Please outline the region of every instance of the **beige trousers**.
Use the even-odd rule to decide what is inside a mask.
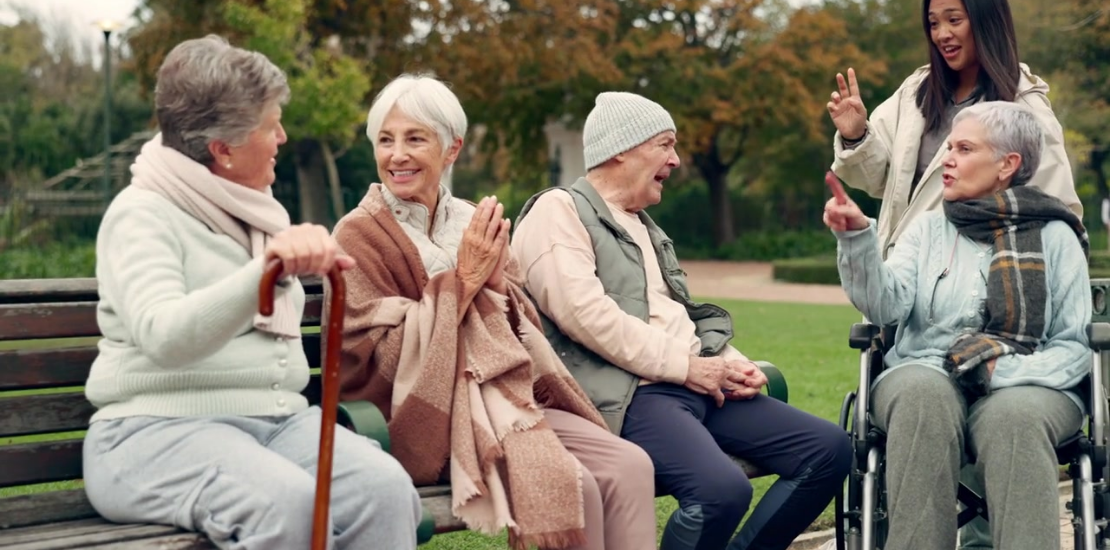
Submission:
[[[578,416],[559,410],[545,409],[545,418],[564,446],[583,466],[583,488],[585,504],[585,524],[588,540],[585,545],[574,547],[570,550],[648,550],[656,548],[656,530],[654,472],[651,460],[641,448]]]

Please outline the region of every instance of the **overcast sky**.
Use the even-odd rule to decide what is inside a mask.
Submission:
[[[67,23],[72,32],[83,41],[97,45],[102,44],[103,36],[94,23],[99,20],[106,19],[118,21],[126,27],[133,23],[128,19],[139,3],[139,0],[0,0],[0,24],[14,24],[17,20],[16,11],[12,8],[16,6],[35,12],[48,21],[59,21]]]

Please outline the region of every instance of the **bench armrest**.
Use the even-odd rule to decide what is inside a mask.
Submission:
[[[788,403],[788,386],[785,378],[781,371],[771,363],[764,361],[755,361],[754,363],[758,366],[767,378],[768,382],[766,386],[767,394],[771,397],[779,400],[784,403]]]
[[[388,453],[390,449],[390,443],[387,423],[382,413],[374,404],[367,401],[350,401],[340,403],[338,407],[338,423],[347,427],[359,435],[375,440],[380,444],[382,449]]]

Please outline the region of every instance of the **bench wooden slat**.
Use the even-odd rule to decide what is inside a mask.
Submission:
[[[451,512],[451,494],[449,485],[419,487],[418,491],[423,505],[435,519],[435,534],[464,530],[467,528],[465,524],[453,516]]]
[[[0,397],[0,437],[7,437],[83,430],[87,429],[89,417],[95,412],[95,407],[89,403],[82,392],[42,395],[31,395],[16,397]]]
[[[0,446],[0,484],[0,488],[13,486],[78,479],[82,474],[82,439],[30,443]]]
[[[102,521],[98,525],[78,521],[76,525],[66,524],[52,524],[56,531],[52,533],[15,533],[19,540],[10,546],[5,546],[7,537],[0,535],[0,547],[24,550],[50,550],[108,548],[138,548],[166,550],[179,550],[205,548],[215,548],[200,534],[184,532],[176,527],[160,525],[129,524],[123,525]]]
[[[8,529],[0,536],[0,547],[35,540],[46,540],[63,531],[67,531],[71,533],[80,532],[93,532],[101,529],[105,521],[101,518],[90,518],[80,520],[60,522],[44,525],[38,525],[27,527],[20,527]],[[0,530],[4,526],[0,524]]]
[[[94,302],[98,300],[97,284],[95,278],[55,278],[51,279],[34,279],[0,280],[0,304],[48,303],[85,301]],[[300,279],[307,295],[323,295],[322,278],[313,276]]]
[[[89,502],[83,489],[75,489],[31,494],[0,498],[0,547],[9,532],[3,530],[47,523],[51,523],[88,518],[96,518],[97,514]]]
[[[96,346],[47,349],[32,349],[0,351],[0,391],[80,386],[85,384],[92,364],[98,353]],[[320,334],[305,334],[303,338],[303,345],[310,367],[317,368],[322,365]]]
[[[70,302],[54,304],[30,304],[0,305],[0,340],[20,340],[50,338],[96,336],[100,334],[95,315],[96,302]]]
[[[71,530],[84,529],[88,532],[96,531],[107,523],[97,517],[83,490],[67,490],[5,498],[0,498],[0,530],[8,529],[0,532],[0,547],[14,543],[18,537],[38,538],[34,540],[45,540],[62,527]],[[436,533],[452,532],[466,529],[466,525],[451,515],[451,497],[449,485],[418,487],[423,504],[436,520]],[[44,521],[50,524],[31,527]]]
[[[75,386],[84,385],[92,362],[97,354],[97,349],[94,345],[81,347],[0,351],[0,391]]]
[[[181,533],[178,529],[170,526],[131,524],[118,524],[109,522],[101,518],[94,518],[11,530],[0,537],[0,547],[7,548],[11,545],[17,546],[24,545],[28,548],[63,548],[84,547],[76,545],[75,541],[97,544],[107,541],[136,538],[136,534],[145,537]],[[153,527],[157,529],[140,529]]]
[[[96,302],[71,302],[55,304],[18,304],[0,305],[0,341],[99,336],[100,333],[96,318]],[[301,326],[319,326],[322,312],[322,303],[319,298],[305,303]]]
[[[76,547],[85,550],[216,550],[215,546],[205,538],[197,534],[189,533],[180,533],[172,535],[159,537],[152,539],[147,539],[124,542],[114,542],[101,545]]]
[[[0,281],[0,304],[43,303],[79,301],[96,301],[98,296],[96,278],[63,278],[61,279],[32,279],[6,280]]]

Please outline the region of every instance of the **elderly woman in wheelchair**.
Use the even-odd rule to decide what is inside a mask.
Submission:
[[[1080,220],[1060,201],[1026,185],[1037,168],[1044,141],[1039,123],[1023,106],[1007,102],[985,102],[966,108],[955,117],[944,161],[944,210],[920,216],[884,262],[877,241],[875,223],[842,194],[826,203],[824,221],[838,238],[838,267],[843,286],[853,304],[875,325],[899,325],[893,346],[884,355],[885,370],[871,384],[870,407],[860,402],[873,426],[885,433],[888,528],[885,550],[953,550],[958,526],[954,511],[961,465],[973,461],[984,481],[995,547],[1007,550],[1050,550],[1060,548],[1056,447],[1080,431],[1086,408],[1078,388],[1092,369],[1086,329],[1092,312],[1087,269],[1088,239]]]

